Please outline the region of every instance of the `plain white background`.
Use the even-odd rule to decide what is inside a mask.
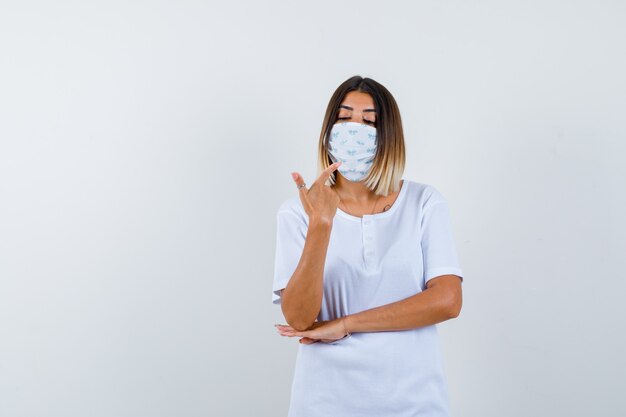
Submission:
[[[297,193],[289,172],[298,170],[309,183],[314,180],[317,142],[326,105],[335,87],[354,74],[370,77],[385,85],[397,99],[404,123],[408,156],[404,178],[435,185],[448,199],[465,282],[463,310],[458,318],[439,325],[454,417],[626,415],[624,341],[626,245],[625,151],[626,65],[624,50],[626,7],[620,1],[456,1],[356,2],[58,1],[3,1],[0,5],[0,415],[8,417],[269,416],[286,416],[298,339],[279,337],[272,324],[284,321],[279,307],[271,303],[276,211],[281,201]]]

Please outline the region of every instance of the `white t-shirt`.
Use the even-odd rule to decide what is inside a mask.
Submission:
[[[318,320],[330,320],[404,299],[425,290],[427,281],[440,275],[453,274],[463,278],[455,247],[447,201],[433,186],[404,179],[395,202],[388,211],[360,217],[353,216],[338,208],[333,223],[324,270],[324,292]],[[358,332],[332,343],[299,344],[290,400],[289,417],[361,417],[404,416],[449,417],[449,401],[436,324],[408,330],[376,332]],[[277,234],[272,303],[280,304],[280,290],[285,288],[299,261],[307,234],[308,220],[298,194],[284,201],[277,211]]]

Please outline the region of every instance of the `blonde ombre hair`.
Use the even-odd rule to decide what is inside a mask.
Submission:
[[[403,131],[400,114],[396,101],[388,90],[382,85],[370,78],[364,78],[360,76],[353,76],[342,83],[334,92],[328,104],[322,126],[318,149],[318,177],[324,169],[333,164],[328,152],[329,146],[329,136],[333,126],[338,121],[339,108],[345,96],[352,91],[367,93],[373,98],[376,114],[377,148],[372,167],[363,181],[366,186],[376,194],[384,196],[400,190],[400,184],[405,166],[405,147]],[[336,181],[336,169],[329,177],[328,182],[334,186]]]

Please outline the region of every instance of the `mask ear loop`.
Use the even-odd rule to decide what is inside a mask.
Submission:
[[[330,130],[326,136],[326,148],[327,162],[328,166],[332,165],[334,163],[332,154],[329,151],[331,146],[330,143],[330,136],[331,132]],[[331,173],[327,181],[331,186],[336,184],[336,170],[332,172]]]

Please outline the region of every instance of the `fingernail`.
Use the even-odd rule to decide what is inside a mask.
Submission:
[[[295,180],[297,177],[298,176],[294,173],[291,173],[293,179]]]

